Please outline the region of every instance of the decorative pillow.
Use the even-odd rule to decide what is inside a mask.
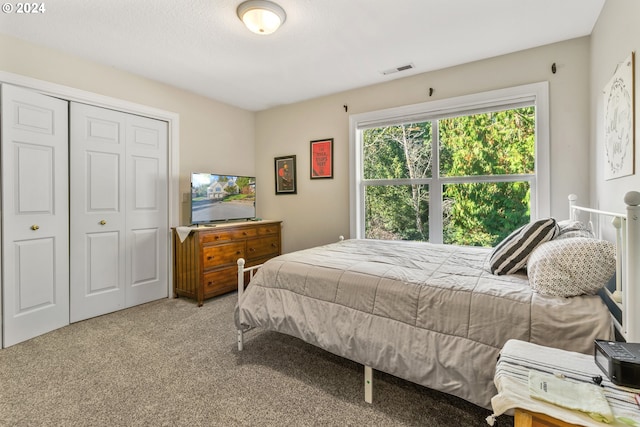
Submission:
[[[525,267],[529,256],[534,249],[539,245],[554,238],[558,232],[556,220],[552,218],[546,218],[531,223],[521,227],[513,232],[497,245],[492,252],[490,259],[490,268],[492,273],[497,275],[512,274]]]
[[[559,232],[558,236],[554,239],[563,239],[576,237],[595,238],[595,236],[591,230],[589,226],[579,221],[569,220],[558,221]]]
[[[615,252],[615,245],[609,241],[579,237],[567,239],[558,239],[542,244],[534,250],[529,259],[527,270],[530,286],[539,293],[546,295],[566,297],[576,296],[585,294],[592,295],[605,285],[615,272],[616,267]]]

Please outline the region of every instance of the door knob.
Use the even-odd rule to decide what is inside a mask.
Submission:
[[[99,224],[101,225],[105,225],[106,223],[106,221],[105,220],[101,220]]]
[[[35,224],[31,226],[31,229],[34,230],[34,231],[39,229],[39,226]]]

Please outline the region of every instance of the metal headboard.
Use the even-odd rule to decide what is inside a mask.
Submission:
[[[624,200],[627,206],[627,213],[623,214],[594,209],[577,205],[577,196],[573,194],[569,195],[570,219],[588,224],[590,228],[598,238],[611,240],[611,236],[602,225],[604,220],[608,218],[613,226],[615,236],[616,256],[616,282],[614,291],[605,290],[609,295],[610,299],[622,313],[621,323],[612,315],[617,332],[628,342],[640,342],[640,224],[640,192],[633,191],[627,193]]]

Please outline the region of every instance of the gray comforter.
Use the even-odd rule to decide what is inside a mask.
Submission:
[[[518,339],[548,346],[586,353],[592,352],[594,338],[610,339],[612,329],[609,313],[599,297],[587,296],[568,298],[545,297],[532,291],[525,275],[494,276],[487,267],[490,249],[463,247],[403,241],[347,240],[342,242],[282,255],[266,262],[253,279],[240,299],[236,313],[236,322],[292,335],[340,356],[425,386],[458,396],[483,407],[490,408],[490,399],[496,393],[493,378],[498,353],[508,339]]]

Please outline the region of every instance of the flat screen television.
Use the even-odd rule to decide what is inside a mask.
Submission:
[[[256,218],[256,192],[255,177],[231,175],[221,175],[209,173],[191,173],[191,224],[207,224],[225,221],[251,220]]]

